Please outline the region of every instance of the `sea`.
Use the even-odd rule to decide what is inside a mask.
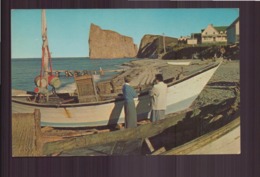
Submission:
[[[108,70],[123,69],[122,63],[123,64],[137,59],[128,58],[112,59],[91,59],[87,57],[81,58],[52,58],[52,66],[53,70],[79,70],[97,71],[101,68],[104,70]],[[24,59],[18,58],[20,59],[11,59],[11,74],[12,82],[11,80],[12,88],[13,89],[31,91],[33,91],[35,87],[34,81],[35,77],[40,75],[41,65],[41,58],[22,58]],[[62,73],[60,78],[61,82],[61,87],[56,92],[63,92],[72,91],[76,89],[73,77],[65,77],[65,73]],[[106,73],[97,80],[105,80],[111,78],[117,74],[117,72],[104,72]]]

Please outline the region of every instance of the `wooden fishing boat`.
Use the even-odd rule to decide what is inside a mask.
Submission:
[[[66,127],[77,127],[96,126],[100,126],[120,123],[124,123],[124,110],[123,106],[124,102],[123,98],[119,96],[111,99],[91,102],[87,103],[41,103],[29,102],[26,100],[26,96],[12,96],[12,113],[24,113],[33,112],[35,108],[41,110],[41,126]],[[215,63],[203,69],[179,80],[168,83],[167,106],[166,114],[174,113],[189,108],[193,102],[198,96],[214,73],[217,69],[220,63]],[[149,118],[150,106],[150,100],[149,91],[141,92],[136,103],[136,107],[139,119]],[[75,97],[72,96],[70,99]]]
[[[61,84],[58,79],[52,75],[52,67],[50,58],[50,54],[48,46],[46,21],[45,16],[45,12],[43,9],[42,16],[42,36],[43,40],[42,69],[40,74],[35,82],[38,87],[36,89],[36,94],[34,93],[29,98],[26,91],[23,95],[12,95],[12,113],[30,113],[34,111],[34,109],[40,109],[41,113],[41,126],[64,127],[83,127],[102,126],[121,123],[124,123],[124,101],[120,94],[121,88],[115,87],[112,81],[107,81],[107,85],[101,86],[105,83],[96,84],[92,75],[85,75],[74,78],[77,86],[77,93],[73,95],[69,94],[51,94],[48,90],[48,85],[52,85],[53,87],[57,87]],[[189,108],[193,102],[198,96],[208,82],[219,66],[221,62],[214,62],[187,75],[180,78],[175,77],[169,78],[165,81],[168,85],[167,101],[167,107],[166,114],[174,113]],[[138,120],[149,118],[150,110],[151,112],[149,90],[152,84],[148,85],[139,92],[139,96],[137,100],[135,100],[138,117]],[[35,101],[39,95],[46,97],[44,101]],[[108,84],[110,86],[108,90],[102,91],[102,88],[107,87]],[[99,85],[99,91],[97,88]]]

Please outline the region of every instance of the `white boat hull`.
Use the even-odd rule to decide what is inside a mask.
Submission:
[[[191,62],[189,61],[174,61],[170,62],[167,62],[167,64],[174,65],[185,65],[183,66],[187,65],[190,65]]]
[[[13,99],[12,104],[12,113],[29,113],[34,112],[34,109],[40,109],[41,113],[41,126],[64,127],[84,127],[101,126],[119,123],[123,123],[125,115],[124,114],[123,101],[114,101],[103,103],[84,104],[80,103],[57,106],[47,107],[49,106],[42,106],[35,104],[24,104],[20,102]],[[166,114],[174,113],[180,111],[184,110],[190,107],[194,100],[196,99],[212,76],[217,69],[219,65],[218,66],[210,69],[206,71],[180,82],[168,87],[167,103],[167,107]],[[150,98],[147,94],[143,96],[140,96],[136,102],[136,106],[138,117],[138,119],[142,119],[149,118],[150,110]]]

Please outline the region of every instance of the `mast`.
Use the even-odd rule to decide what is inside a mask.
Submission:
[[[36,77],[34,81],[36,86],[36,87],[34,90],[34,92],[40,95],[39,98],[46,96],[47,100],[46,98],[47,102],[48,100],[49,95],[48,86],[52,86],[52,90],[56,95],[55,89],[59,87],[60,87],[61,83],[58,77],[53,76],[52,73],[52,64],[51,57],[48,44],[47,29],[46,17],[46,13],[45,9],[42,9],[41,18],[41,25],[42,45],[42,59],[41,66],[40,75]]]
[[[52,76],[52,69],[50,57],[50,54],[48,46],[47,29],[46,18],[46,14],[45,9],[42,9],[42,18],[41,20],[42,24],[41,28],[42,34],[42,58],[40,76],[40,80],[38,85],[37,83],[38,88],[36,90],[37,93],[40,93],[40,95],[45,95],[48,102],[49,98],[48,90],[49,80],[49,72],[50,72]],[[37,80],[36,83],[38,82]],[[49,69],[50,67],[50,71]]]
[[[49,56],[50,58],[49,54],[48,43],[47,32],[46,15],[45,9],[43,9],[42,12],[42,43],[43,41],[42,48],[42,73],[44,78],[48,80],[49,66]]]

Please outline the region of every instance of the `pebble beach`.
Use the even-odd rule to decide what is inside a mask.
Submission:
[[[216,103],[216,104],[226,99],[231,98],[236,96],[233,89],[239,86],[240,78],[240,69],[239,60],[235,60],[233,61],[224,61],[215,73],[208,83],[194,103],[194,107],[199,107],[203,105],[211,104],[212,103]]]

